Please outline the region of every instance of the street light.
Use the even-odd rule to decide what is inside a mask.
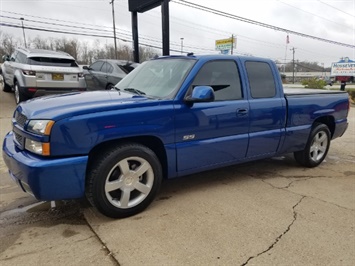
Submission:
[[[25,47],[26,49],[27,47],[25,35],[24,25],[23,22],[24,18],[21,17],[20,19],[22,24],[23,34]]]
[[[184,38],[180,38],[181,40],[181,54],[183,54],[183,42]]]

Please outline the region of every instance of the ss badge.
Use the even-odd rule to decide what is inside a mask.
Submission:
[[[191,134],[193,135],[187,135],[183,136],[183,137],[184,142],[186,140],[191,140],[195,138],[195,134]]]

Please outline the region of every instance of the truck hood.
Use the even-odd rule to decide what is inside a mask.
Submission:
[[[21,112],[29,119],[46,119],[59,120],[67,117],[96,112],[106,111],[129,108],[140,106],[152,101],[154,101],[143,96],[140,96],[124,92],[116,91],[101,91],[79,92],[56,95],[35,98],[22,103],[17,107],[17,111]]]

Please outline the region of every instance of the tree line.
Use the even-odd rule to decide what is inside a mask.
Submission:
[[[97,38],[92,44],[83,40],[79,40],[75,38],[52,38],[54,37],[46,38],[37,36],[35,37],[26,39],[27,48],[42,49],[66,52],[75,58],[78,64],[89,65],[99,59],[115,59],[115,49],[113,44],[104,43]],[[13,35],[6,33],[0,31],[0,59],[4,55],[11,55],[17,47],[25,47],[23,40],[19,38],[15,38]],[[126,60],[133,61],[133,51],[130,46],[118,44],[117,51],[117,58],[121,60]],[[161,53],[155,49],[148,47],[139,47],[139,57],[141,62],[145,61]]]
[[[325,68],[317,63],[319,62],[314,62],[302,61],[296,60],[294,64],[293,63],[292,61],[285,64],[280,63],[282,62],[277,62],[275,63],[279,66],[279,70],[282,72],[293,72],[293,68],[295,71],[296,72],[330,72],[331,70],[331,68],[329,67]]]
[[[90,65],[98,59],[115,59],[115,51],[113,43],[111,44],[104,43],[98,39],[91,43],[73,38],[55,38],[51,37],[47,38],[36,36],[37,37],[25,39],[28,47],[36,49],[43,49],[59,51],[63,51],[74,57],[79,64],[86,65]],[[330,68],[325,68],[316,62],[300,61],[296,60],[294,66],[292,61],[285,64],[276,61],[276,63],[279,67],[280,72],[293,72],[293,68],[297,72],[330,72]],[[0,59],[4,55],[11,55],[17,47],[24,47],[23,39],[14,37],[13,35],[0,31]],[[131,46],[118,44],[117,51],[118,59],[133,61],[133,51]],[[141,46],[139,49],[139,53],[140,63],[161,54],[157,49]]]

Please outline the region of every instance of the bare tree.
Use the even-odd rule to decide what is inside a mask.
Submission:
[[[20,41],[16,40],[15,39],[12,35],[5,33],[0,32],[0,53],[1,57],[4,55],[11,55],[14,51],[17,46],[18,46],[19,42]]]
[[[118,58],[122,60],[132,60],[132,55],[133,51],[132,50],[129,46],[125,45],[123,45],[119,47],[118,52]]]
[[[155,57],[156,56],[159,54],[160,54],[156,49],[149,47],[140,47],[139,56],[141,62],[143,62]]]
[[[37,36],[33,39],[29,39],[28,45],[33,48],[62,51],[66,52],[73,56],[80,64],[91,64],[98,59],[115,59],[115,50],[113,45],[103,44],[102,40],[97,39],[91,46],[86,40],[80,41],[76,39],[56,38],[52,37],[48,38]],[[4,33],[0,30],[0,56],[12,54],[15,49],[21,42],[20,40],[16,40],[12,35]],[[128,45],[125,44],[118,47],[118,58],[122,60],[133,61],[133,49]],[[140,47],[140,61],[142,62],[148,60],[161,53],[158,51],[150,47]]]
[[[44,39],[37,35],[33,40],[29,39],[29,43],[32,48],[39,49],[45,49],[50,50],[51,48],[50,44],[47,39]]]

